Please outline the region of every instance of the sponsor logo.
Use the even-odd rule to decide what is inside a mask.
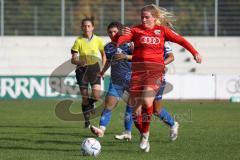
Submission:
[[[37,98],[35,99],[42,98],[77,98],[80,93],[79,88],[76,84],[76,80],[75,76],[63,77],[57,76],[59,77],[52,77],[50,80],[48,76],[1,76],[0,79],[0,99],[4,98],[7,99],[32,99]],[[77,87],[68,88],[64,87],[64,84],[72,85]]]
[[[240,78],[238,79],[230,79],[227,83],[227,87],[226,88],[229,93],[233,94],[240,93]]]
[[[159,44],[160,42],[160,38],[156,37],[153,37],[143,36],[140,38],[140,42],[143,44]]]
[[[161,34],[161,30],[156,30],[154,32],[156,35],[160,35]]]

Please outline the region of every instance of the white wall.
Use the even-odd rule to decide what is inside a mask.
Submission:
[[[173,90],[164,96],[164,98],[169,99],[215,99],[215,77],[211,75],[202,75],[184,74],[179,74],[175,75],[166,75],[166,81],[172,84],[173,86]]]
[[[188,73],[191,69],[195,69],[196,73],[205,74],[238,74],[240,70],[240,37],[216,37],[218,38],[212,37],[187,37],[187,38],[199,52],[202,55],[203,61],[201,65],[196,64],[192,58],[191,54],[180,46],[175,44],[173,46],[174,51],[175,55],[175,61],[170,65],[172,73]],[[188,56],[192,60],[189,62],[185,62]]]
[[[71,55],[70,51],[73,44],[76,38],[77,37],[18,37],[0,37],[0,75],[50,75],[53,70],[63,63],[70,59]],[[107,42],[109,40],[106,38],[103,39]]]
[[[48,75],[58,66],[71,58],[70,51],[76,37],[0,37],[0,75],[27,75],[31,74],[38,75]],[[211,37],[186,37],[196,48],[203,57],[203,63],[200,65],[194,62],[190,53],[186,51],[182,50],[182,47],[176,44],[172,44],[175,55],[175,60],[169,67],[169,74],[184,73],[189,73],[190,69],[195,69],[196,73],[207,74],[216,74],[214,73],[223,74],[238,74],[240,69],[240,37],[217,37],[219,38]],[[103,37],[106,42],[110,40],[106,37]],[[190,62],[185,62],[187,58],[190,58]]]
[[[175,60],[172,64],[168,66],[169,70],[167,77],[167,80],[174,85],[173,91],[165,95],[165,98],[170,99],[228,99],[232,96],[240,96],[239,86],[240,80],[239,81],[240,69],[240,37],[220,37],[216,38],[212,37],[187,37],[203,56],[203,65],[195,64],[191,56],[188,52],[180,50],[183,49],[178,45],[174,44],[173,47],[175,55]],[[11,76],[20,75],[50,75],[57,67],[71,58],[70,50],[76,38],[77,37],[0,37],[0,77],[7,75]],[[196,69],[196,73],[191,73],[188,71],[194,68]],[[106,37],[103,37],[106,43],[110,40]],[[187,57],[191,58],[190,62],[185,62]],[[236,88],[237,88],[236,94],[232,92]]]

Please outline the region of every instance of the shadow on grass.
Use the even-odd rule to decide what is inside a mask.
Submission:
[[[0,141],[12,141],[17,142],[21,141],[28,142],[33,142],[33,141],[28,139],[22,138],[0,138]]]
[[[13,143],[10,141],[17,142],[28,142],[38,144],[50,144],[48,143],[55,144],[59,144],[66,145],[64,144],[72,145],[76,145],[80,146],[81,143],[80,139],[79,141],[72,141],[56,140],[33,140],[22,138],[0,138],[0,141],[9,141],[9,144]]]
[[[33,126],[19,125],[0,125],[0,128],[41,128],[52,129],[50,128],[56,129],[71,128],[78,128],[80,127],[76,127],[62,126],[44,126],[46,125],[40,126]]]
[[[103,146],[115,146],[122,145],[135,144],[139,144],[139,142],[137,141],[130,141],[116,140],[113,139],[112,141],[104,141],[104,140],[101,142]]]
[[[46,135],[61,136],[66,136],[81,137],[87,137],[87,135],[82,135],[79,133],[70,133],[56,132],[40,132],[42,133],[37,133],[40,134]]]
[[[35,141],[35,143],[42,144],[50,143],[57,144],[65,144],[76,145],[80,146],[81,142],[79,141],[65,141],[51,140],[37,140],[39,141]]]
[[[76,149],[62,149],[52,148],[48,148],[44,147],[43,149],[43,147],[35,148],[30,147],[16,146],[5,146],[7,147],[3,146],[0,146],[0,149],[3,150],[23,150],[38,151],[54,151],[67,152],[71,152],[80,151]]]

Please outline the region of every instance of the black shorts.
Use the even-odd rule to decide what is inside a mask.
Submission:
[[[89,85],[101,84],[101,80],[99,76],[97,76],[97,73],[101,72],[100,71],[100,67],[98,63],[96,63],[92,65],[88,65],[83,67],[78,67],[75,71],[76,75],[77,83],[80,87],[88,87],[89,82],[91,84]]]

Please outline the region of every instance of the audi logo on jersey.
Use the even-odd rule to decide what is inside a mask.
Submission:
[[[143,44],[159,44],[160,42],[160,38],[156,37],[153,37],[143,36],[140,38],[140,42]]]

